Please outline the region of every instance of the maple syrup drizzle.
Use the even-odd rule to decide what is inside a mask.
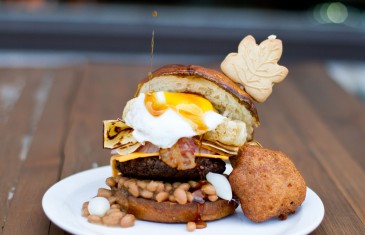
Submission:
[[[149,70],[150,70],[148,74],[149,81],[151,78],[152,80],[152,69],[153,61],[154,45],[154,30],[152,31],[151,42],[150,57]]]
[[[197,229],[201,229],[207,227],[207,226],[206,222],[202,220],[202,217],[204,209],[204,203],[196,203],[197,207],[197,215],[194,222],[196,223],[196,227]]]
[[[150,61],[149,65],[148,80],[152,79],[152,69],[153,61],[154,45],[154,30],[152,30],[151,42],[150,53]],[[157,11],[155,10],[151,13],[152,17],[157,17],[158,15]]]

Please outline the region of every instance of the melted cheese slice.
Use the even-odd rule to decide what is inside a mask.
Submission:
[[[110,160],[110,165],[112,169],[112,175],[113,177],[118,175],[118,172],[116,168],[116,161],[120,162],[124,162],[140,158],[148,157],[159,156],[159,154],[158,152],[154,153],[147,153],[139,152],[136,152],[129,154],[121,156],[122,155],[113,155]],[[229,158],[228,156],[222,155],[218,155],[202,153],[195,153],[194,155],[198,157],[214,158],[218,158],[224,160],[228,160]]]

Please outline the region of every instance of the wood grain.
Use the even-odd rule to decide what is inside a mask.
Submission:
[[[100,166],[109,164],[110,151],[102,149],[102,120],[111,119],[115,119],[121,117],[123,109],[127,101],[133,96],[136,86],[140,79],[145,77],[146,73],[138,72],[138,65],[134,69],[130,66],[93,64],[87,67],[85,77],[80,84],[80,88],[75,97],[75,104],[71,110],[69,131],[65,147],[65,153],[64,166],[62,170],[61,177],[62,178],[83,170],[89,169],[96,165]],[[129,73],[134,70],[133,74]]]
[[[4,104],[7,102],[3,96],[1,102],[3,108],[2,111],[2,121],[0,125],[0,129],[1,133],[7,133],[0,138],[0,155],[1,159],[0,170],[1,174],[0,181],[0,204],[2,205],[0,208],[0,213],[2,216],[0,223],[3,230],[7,221],[7,216],[12,199],[16,191],[20,172],[21,172],[24,161],[20,159],[20,154],[22,147],[22,141],[29,132],[31,125],[28,118],[27,118],[32,111],[34,106],[33,101],[34,94],[40,83],[39,74],[37,71],[31,71],[23,70],[22,72],[4,69],[0,71],[1,88],[4,89],[4,87],[9,86],[16,80],[23,87],[20,92],[18,99],[14,101],[11,107],[9,106],[6,110]],[[24,76],[27,72],[28,76]],[[28,77],[28,81],[24,80]]]
[[[97,166],[108,165],[110,153],[102,148],[102,120],[120,118],[125,103],[133,96],[137,84],[148,74],[148,66],[135,63],[112,64],[106,63],[86,63],[76,66],[48,69],[0,69],[0,88],[9,87],[19,91],[19,97],[8,98],[7,104],[0,96],[0,133],[7,133],[0,138],[0,203],[5,206],[0,207],[2,234],[69,234],[50,222],[45,216],[41,207],[41,199],[45,191],[54,183],[72,174]],[[362,143],[365,138],[365,106],[355,98],[344,91],[328,77],[323,63],[296,63],[289,67],[290,72],[286,81],[275,87],[272,95],[265,103],[257,105],[261,126],[256,130],[255,138],[267,148],[278,149],[289,154],[297,167],[306,179],[307,185],[319,195],[325,206],[325,216],[323,222],[312,234],[365,234],[365,183],[364,148]],[[27,136],[32,136],[28,152],[22,153],[24,147],[23,139]],[[36,96],[44,97],[48,88],[48,94],[43,104]],[[217,68],[219,64],[212,64],[207,67]]]
[[[43,70],[33,71],[14,71],[14,73],[27,74],[26,82],[27,86],[25,90],[15,109],[14,117],[9,118],[9,121],[15,123],[9,123],[7,133],[11,133],[24,123],[28,126],[27,130],[23,131],[22,136],[16,136],[12,137],[13,141],[21,140],[24,135],[31,135],[31,141],[29,151],[23,159],[19,163],[19,157],[15,154],[1,154],[2,160],[7,160],[7,164],[2,164],[2,175],[1,180],[11,184],[14,189],[14,195],[8,202],[4,215],[5,223],[2,229],[2,234],[46,234],[49,228],[49,221],[45,216],[41,207],[41,199],[45,191],[53,184],[59,180],[59,173],[63,158],[63,151],[65,134],[68,130],[64,127],[67,122],[69,108],[72,103],[70,97],[74,92],[76,79],[75,68],[52,71]],[[7,150],[20,151],[21,147],[14,146],[9,136],[6,142],[1,142],[7,145]],[[32,120],[32,112],[39,112],[37,120]],[[41,96],[45,89],[49,89],[48,94]],[[42,99],[45,99],[44,105],[42,105]],[[24,108],[18,107],[18,105],[25,106]],[[6,157],[10,159],[4,159]]]
[[[279,93],[271,99],[265,108],[261,112],[262,122],[265,128],[259,131],[257,138],[263,137],[264,141],[264,145],[268,144],[268,147],[281,150],[289,154],[306,180],[308,187],[312,188],[320,197],[324,201],[326,213],[325,218],[326,223],[322,223],[320,227],[324,226],[324,230],[329,234],[356,234],[361,231],[365,231],[360,211],[354,211],[354,208],[361,208],[363,203],[361,197],[358,193],[350,198],[352,190],[357,191],[363,187],[359,181],[352,180],[352,187],[348,187],[351,182],[346,182],[344,174],[359,177],[364,173],[361,171],[350,172],[339,169],[335,170],[338,166],[332,165],[339,158],[347,159],[352,162],[351,166],[356,167],[347,152],[339,150],[338,144],[330,135],[332,130],[323,125],[308,102],[302,99],[296,99],[301,96],[291,81],[287,81],[281,85],[291,99],[287,99],[283,93]],[[357,199],[357,204],[350,208],[348,205],[353,199]],[[350,191],[341,191],[345,186]],[[320,149],[327,152],[319,152],[318,149]],[[293,99],[293,93],[295,93],[295,99]],[[346,215],[345,219],[341,215]],[[337,144],[335,148],[333,146]]]
[[[61,179],[78,172],[99,166],[108,165],[110,158],[110,150],[102,149],[102,120],[113,119],[121,117],[123,109],[126,103],[134,94],[137,84],[147,75],[147,70],[141,69],[140,65],[123,65],[118,64],[114,65],[110,64],[89,64],[84,67],[85,75],[80,83],[80,87],[75,95],[74,105],[70,113],[69,133],[68,133],[65,146],[65,156],[60,177]],[[58,228],[52,224],[50,230],[54,234],[59,234],[63,232]]]
[[[363,135],[365,131],[365,105],[357,98],[345,92],[339,85],[329,78],[329,76],[326,71],[326,67],[319,63],[306,63],[296,67],[291,74],[291,76],[296,84],[298,89],[304,93],[307,100],[312,104],[314,109],[318,110],[317,114],[324,120],[326,125],[330,127],[338,139],[346,148],[351,149],[352,158],[365,170],[365,149],[363,145]]]

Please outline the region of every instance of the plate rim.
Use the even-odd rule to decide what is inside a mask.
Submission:
[[[87,177],[89,174],[94,175],[105,173],[108,168],[111,172],[109,165],[105,165],[107,166],[103,166],[82,171],[66,177],[52,185],[44,194],[42,198],[42,208],[44,212],[49,220],[60,228],[64,230],[73,234],[84,234],[84,233],[79,233],[80,231],[73,226],[71,226],[63,221],[58,220],[58,217],[52,213],[52,207],[49,202],[53,201],[51,197],[55,190],[56,190],[63,185],[73,185],[67,182],[76,178],[81,177],[79,178]],[[312,200],[315,200],[319,207],[316,210],[316,219],[311,219],[314,221],[311,226],[301,230],[297,232],[290,233],[291,235],[295,235],[308,234],[316,229],[320,225],[323,220],[325,214],[325,210],[323,202],[320,198],[311,188],[307,187],[306,198],[303,203],[304,204],[310,194]],[[86,234],[91,234],[90,231],[85,231]],[[97,186],[95,187],[95,194],[97,190]],[[78,188],[74,186],[73,188]],[[288,232],[292,232],[291,230]]]

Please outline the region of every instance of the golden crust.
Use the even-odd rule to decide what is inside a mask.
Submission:
[[[251,97],[242,89],[234,82],[224,74],[215,70],[195,65],[190,65],[172,64],[170,65],[166,65],[154,71],[151,76],[146,78],[139,84],[137,89],[136,96],[138,95],[140,91],[142,86],[147,82],[157,77],[163,76],[170,75],[176,76],[176,78],[182,78],[186,76],[201,78],[205,79],[216,84],[227,92],[233,95],[239,102],[241,104],[245,106],[247,110],[249,110],[255,121],[255,125],[258,126],[259,124],[259,118],[257,112],[256,107]]]
[[[305,198],[306,192],[306,185],[304,180],[288,156],[280,151],[274,151],[262,148],[258,146],[252,146],[246,144],[240,149],[232,172],[228,178],[232,187],[233,191],[240,201],[242,209],[246,217],[255,222],[261,222],[276,217],[284,219],[290,214],[295,212],[296,208],[301,205]]]
[[[221,199],[214,202],[204,202],[201,215],[199,212],[198,203],[193,202],[182,205],[177,203],[167,202],[158,202],[142,198],[137,198],[129,195],[119,190],[114,190],[113,193],[116,196],[118,204],[120,204],[122,208],[126,208],[127,212],[133,214],[138,219],[156,222],[173,223],[177,223],[195,221],[200,217],[202,221],[208,221],[220,219],[230,215],[234,213],[238,203],[232,200],[228,202],[228,201]]]

